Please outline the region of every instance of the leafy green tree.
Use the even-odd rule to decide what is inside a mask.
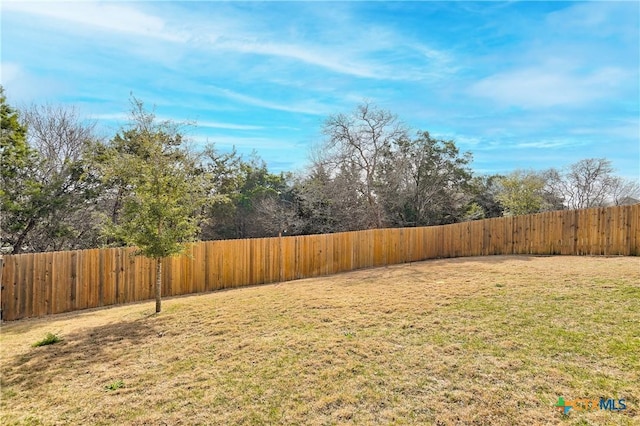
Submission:
[[[35,179],[35,171],[38,160],[36,152],[30,148],[27,142],[27,127],[20,122],[19,113],[7,103],[3,88],[0,85],[0,176],[2,185],[0,187],[0,206],[1,210],[0,221],[2,233],[1,250],[19,253],[28,234],[37,223],[32,212],[37,209],[37,204],[32,199],[40,194],[41,187]]]
[[[217,201],[212,203],[207,212],[207,222],[203,227],[202,239],[227,239],[260,237],[277,235],[285,217],[291,217],[290,206],[283,197],[289,190],[287,183],[288,176],[284,174],[277,175],[269,172],[265,162],[254,153],[247,161],[234,150],[228,153],[220,153],[210,144],[205,151],[205,162],[203,167],[210,182],[212,193],[218,196]]]
[[[14,178],[19,175],[19,170],[29,163],[30,157],[33,154],[27,143],[26,138],[27,129],[20,121],[18,112],[7,103],[4,88],[0,85],[0,112],[1,116],[0,127],[1,131],[0,136],[0,143],[2,166],[1,172],[3,179],[9,179]],[[3,186],[0,191],[7,188]]]
[[[489,175],[475,176],[470,183],[471,195],[471,201],[469,207],[467,218],[471,220],[475,219],[499,217],[503,215],[504,208],[497,199],[497,194],[500,189],[500,175]],[[482,212],[477,210],[478,207],[482,209]]]
[[[83,159],[86,145],[93,137],[92,126],[81,122],[73,109],[53,106],[33,106],[19,113],[7,105],[4,94],[2,100],[2,128],[1,155],[2,184],[0,195],[2,202],[2,249],[16,254],[25,251],[45,251],[91,247],[97,244],[97,224],[93,214],[98,191],[88,173],[88,168]]]
[[[202,239],[207,240],[238,238],[236,230],[236,207],[232,199],[238,194],[242,179],[240,171],[241,157],[234,148],[230,153],[220,153],[213,144],[208,144],[203,153],[203,167],[206,171],[212,193],[219,197],[217,201],[210,204],[207,208],[205,214],[206,219],[203,223],[202,230]]]
[[[301,233],[306,234],[318,234],[350,230],[364,225],[358,224],[357,217],[347,217],[350,211],[362,210],[356,197],[349,198],[345,191],[349,183],[343,182],[342,173],[332,178],[326,169],[320,164],[315,164],[308,176],[300,177],[295,183],[292,191],[298,207]],[[347,200],[351,200],[351,204],[347,204]]]
[[[199,168],[196,159],[185,147],[183,137],[176,125],[170,122],[158,122],[153,114],[145,110],[142,102],[133,98],[132,124],[127,129],[115,136],[103,154],[102,170],[105,181],[112,182],[117,179],[125,189],[118,223],[111,222],[104,232],[116,240],[138,247],[137,253],[156,260],[156,312],[161,312],[161,292],[162,258],[183,254],[188,242],[194,241],[199,231],[202,209],[207,200],[207,191],[204,175]]]
[[[472,158],[470,153],[460,153],[454,141],[435,138],[426,131],[422,131],[412,140],[400,141],[385,159],[382,173],[379,178],[377,191],[383,198],[388,217],[393,218],[393,226],[421,226],[452,223],[462,220],[465,215],[469,198],[469,184],[471,180],[471,171],[468,166]]]
[[[530,214],[540,212],[548,209],[548,204],[545,198],[545,190],[546,182],[543,176],[539,173],[532,171],[515,170],[509,174],[499,178],[499,184],[500,188],[496,197],[496,199],[503,205],[505,214],[514,216]]]
[[[464,215],[462,219],[464,221],[470,221],[484,219],[486,218],[486,213],[482,206],[480,206],[477,202],[473,202],[468,205]]]

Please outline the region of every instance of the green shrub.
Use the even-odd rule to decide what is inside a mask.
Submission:
[[[55,334],[51,333],[47,333],[47,335],[41,340],[33,344],[33,347],[37,347],[54,344],[60,342],[62,339],[58,336]]]
[[[114,382],[113,382],[110,384],[105,386],[105,389],[109,391],[114,391],[123,387],[124,387],[124,383],[122,380],[118,380]]]

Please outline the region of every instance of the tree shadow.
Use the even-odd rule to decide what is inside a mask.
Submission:
[[[462,263],[479,262],[493,264],[498,264],[516,261],[529,262],[536,258],[555,257],[557,255],[546,255],[524,254],[497,254],[495,255],[462,256],[460,257],[447,257],[432,259],[428,259],[423,261],[411,262],[414,263],[422,262],[443,261],[454,263]]]
[[[113,361],[112,354],[113,350],[123,346],[141,345],[151,337],[163,337],[162,327],[167,318],[162,318],[155,315],[148,315],[137,319],[87,328],[60,337],[64,340],[54,344],[30,348],[29,352],[21,355],[15,355],[15,359],[6,364],[2,379],[2,386],[18,386],[27,391],[52,381],[56,375],[68,375],[71,368],[76,374],[89,373],[88,369],[97,363],[108,363]]]

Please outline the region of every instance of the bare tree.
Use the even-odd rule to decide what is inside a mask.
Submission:
[[[288,200],[285,194],[279,193],[275,196],[268,196],[258,201],[255,209],[258,214],[255,219],[260,225],[265,235],[274,236],[296,235],[300,233],[303,223],[298,213],[296,204],[292,201]]]
[[[24,111],[24,121],[28,129],[29,144],[40,153],[45,162],[44,172],[50,175],[62,174],[67,169],[69,164],[79,161],[83,156],[87,143],[96,139],[95,132],[95,122],[81,119],[74,106],[46,105],[32,105]]]
[[[612,204],[617,205],[634,204],[640,201],[640,182],[616,177],[612,184],[610,197]]]
[[[576,209],[604,206],[612,202],[616,195],[622,188],[618,178],[613,174],[614,170],[610,161],[604,158],[584,159],[572,164],[562,171],[552,170],[548,172],[548,183],[554,193],[562,199],[567,208]]]
[[[398,120],[396,116],[387,111],[379,109],[366,102],[358,106],[354,111],[348,114],[338,114],[329,117],[324,124],[323,132],[327,138],[320,164],[334,177],[340,174],[344,177],[352,177],[350,183],[357,192],[350,197],[362,197],[365,201],[366,208],[362,213],[365,217],[366,227],[382,227],[385,223],[386,219],[383,207],[376,191],[376,180],[380,170],[383,157],[391,152],[394,146],[408,139],[408,132],[405,126]]]
[[[306,221],[305,232],[330,232],[396,226],[417,226],[457,222],[465,216],[470,197],[471,171],[468,166],[472,155],[460,152],[453,141],[434,138],[426,131],[418,132],[415,138],[410,138],[406,127],[395,115],[364,102],[351,113],[331,116],[326,120],[323,130],[328,139],[314,154],[311,174],[296,185],[301,201],[300,213]]]
[[[88,143],[94,140],[94,123],[87,123],[80,119],[74,108],[63,106],[40,106],[34,105],[25,110],[21,116],[27,131],[27,142],[38,158],[31,172],[31,178],[34,182],[29,191],[24,192],[25,202],[30,205],[28,216],[23,217],[25,224],[14,245],[14,252],[18,253],[22,250],[39,251],[69,249],[95,246],[97,235],[96,222],[93,217],[96,182],[91,176],[83,157]]]

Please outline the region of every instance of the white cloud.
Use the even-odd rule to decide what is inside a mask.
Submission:
[[[128,119],[129,117],[127,114],[123,113],[105,113],[103,114],[96,114],[92,115],[92,118],[96,120],[113,121],[123,121]]]
[[[315,101],[299,103],[284,104],[266,100],[243,94],[227,89],[212,86],[208,86],[207,89],[215,94],[239,103],[255,106],[263,108],[288,112],[315,115],[323,115],[332,109]]]
[[[635,118],[633,119],[621,119],[609,121],[606,126],[594,126],[590,127],[586,126],[580,126],[572,128],[568,130],[569,134],[583,137],[587,136],[588,137],[596,138],[608,143],[614,143],[618,141],[637,141],[640,137],[640,119]]]
[[[621,86],[623,81],[629,77],[627,72],[618,68],[605,68],[597,70],[585,75],[576,71],[564,70],[558,70],[555,66],[524,68],[495,74],[483,79],[471,86],[470,94],[492,100],[504,107],[512,106],[526,108],[544,108],[557,106],[570,105],[578,106],[608,97]]]
[[[261,41],[248,33],[244,35],[236,33],[233,38],[212,36],[208,43],[210,48],[238,53],[277,57],[289,59],[337,73],[362,78],[382,80],[421,80],[427,78],[431,79],[450,75],[459,69],[452,65],[453,61],[448,53],[402,39],[397,36],[394,40],[369,40],[365,42],[354,40],[348,40],[348,35],[345,35],[345,41],[337,46],[327,47],[327,42],[322,45],[306,41],[286,42]],[[413,62],[405,62],[401,68],[393,65],[398,56],[412,57]]]
[[[21,65],[11,62],[2,62],[0,66],[0,82],[4,87],[6,94],[12,103],[23,104],[27,104],[33,102],[37,99],[40,101],[45,101],[51,96],[58,95],[68,90],[68,85],[64,83],[60,80],[49,76],[37,76]]]
[[[546,24],[552,29],[561,28],[565,31],[572,30],[581,32],[589,31],[598,36],[609,36],[613,34],[629,35],[637,40],[637,29],[640,9],[637,2],[629,1],[608,2],[600,1],[590,1],[588,2],[577,2],[566,8],[550,13],[547,17]]]
[[[197,128],[198,127],[213,128],[219,129],[236,130],[259,130],[264,129],[264,127],[255,125],[249,125],[230,123],[212,121],[208,120],[204,121],[200,121],[196,120],[195,124]]]
[[[263,126],[251,125],[205,120],[182,119],[174,117],[156,116],[157,121],[171,121],[177,123],[184,123],[193,124],[193,127],[198,128],[224,129],[225,130],[260,130],[265,128]],[[91,117],[96,120],[114,121],[124,122],[130,120],[130,115],[123,113],[106,113],[102,114],[95,114]]]
[[[273,26],[271,21],[265,30],[260,17],[239,14],[223,6],[219,7],[221,15],[204,19],[186,8],[154,6],[155,15],[144,11],[145,3],[134,4],[109,2],[24,2],[9,1],[2,4],[3,13],[21,13],[46,18],[48,24],[63,25],[67,31],[82,32],[82,27],[102,31],[112,35],[123,34],[181,43],[191,51],[228,52],[288,59],[344,75],[370,79],[387,80],[420,80],[451,72],[449,59],[446,53],[418,43],[384,27],[369,28],[363,29],[358,17],[347,17],[322,27],[316,39],[305,39],[303,35],[293,35],[281,29],[287,24]],[[144,49],[136,52],[137,56],[148,56],[155,57],[154,53],[159,50],[163,56],[170,57],[171,53],[166,46],[151,47],[144,45]],[[393,63],[394,55],[410,55],[417,61],[411,66],[398,67]]]
[[[49,2],[28,2],[4,1],[2,7],[2,13],[13,12],[42,16],[50,19],[62,21],[66,23],[78,24],[96,29],[119,33],[132,34],[170,41],[182,42],[187,40],[184,34],[170,31],[166,26],[164,20],[158,17],[147,14],[127,5],[120,3],[69,2],[65,3]]]
[[[0,65],[0,79],[3,85],[7,84],[12,83],[18,79],[21,73],[21,68],[19,64],[8,62],[2,62]]]
[[[295,150],[298,148],[295,143],[278,138],[230,136],[226,135],[195,135],[189,138],[196,143],[202,145],[209,143],[214,143],[216,146],[229,148],[234,146],[240,148],[259,149],[261,153],[271,149],[280,151],[287,150]]]
[[[218,48],[230,50],[237,52],[288,58],[324,68],[336,72],[360,77],[373,78],[378,78],[374,68],[370,65],[350,59],[345,58],[320,48],[308,46],[284,43],[240,41],[224,41],[213,45]]]
[[[196,23],[197,34],[192,34],[190,44],[208,50],[269,57],[280,59],[287,59],[343,75],[376,80],[419,80],[437,75],[448,74],[453,70],[453,60],[448,52],[434,48],[423,40],[408,36],[391,25],[372,22],[363,22],[362,17],[349,6],[334,4],[343,11],[339,14],[328,12],[325,5],[300,6],[304,11],[304,17],[289,17],[285,14],[263,14],[255,15],[231,13],[229,21],[221,24],[217,21]]]
[[[521,142],[514,145],[515,148],[524,149],[548,149],[561,148],[569,146],[574,147],[586,144],[584,142],[580,143],[573,139],[570,140],[566,139],[545,139],[541,140],[527,142]]]
[[[503,57],[495,56],[492,62],[499,66],[503,62],[502,68],[472,84],[469,91],[472,95],[494,101],[499,107],[518,107],[528,109],[540,109],[564,106],[586,108],[597,107],[610,100],[615,101],[625,93],[638,93],[638,5],[627,2],[576,2],[557,8],[531,29],[531,35],[517,44]]]

